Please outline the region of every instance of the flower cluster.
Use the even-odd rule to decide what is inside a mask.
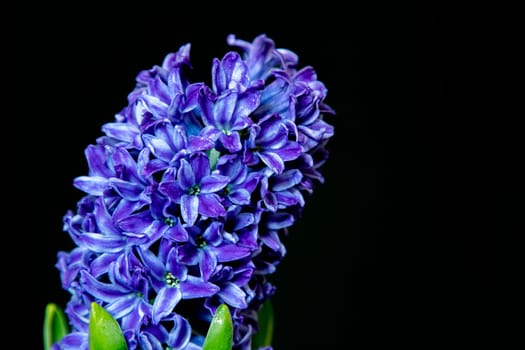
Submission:
[[[74,186],[86,194],[77,203],[76,212],[68,211],[64,217],[64,228],[76,245],[70,252],[59,251],[56,265],[60,273],[62,285],[71,295],[65,310],[72,329],[53,349],[87,349],[90,303],[96,302],[105,308],[119,323],[129,349],[200,349],[212,316],[221,303],[230,307],[234,328],[233,349],[251,349],[251,337],[258,329],[257,312],[265,301],[275,293],[275,286],[267,280],[286,253],[282,240],[301,213],[307,196],[324,180],[319,168],[327,158],[326,142],[334,134],[333,126],[323,120],[324,115],[335,113],[324,101],[327,91],[312,67],[297,68],[298,56],[289,50],[277,48],[272,40],[263,34],[248,42],[229,35],[226,42],[236,49],[212,61],[211,84],[190,81],[190,44],[183,45],[176,53],[168,54],[161,65],[138,73],[136,87],[128,96],[128,105],[115,115],[114,121],[102,125],[102,136],[84,150],[89,168],[88,174],[74,179]]]

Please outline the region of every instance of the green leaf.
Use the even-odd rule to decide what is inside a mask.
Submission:
[[[53,344],[61,340],[64,336],[68,334],[69,330],[68,324],[65,315],[62,310],[59,306],[53,303],[48,303],[45,309],[45,313],[43,329],[43,334],[44,350],[49,350]]]
[[[272,346],[271,345],[273,337],[274,327],[274,313],[273,306],[269,298],[262,306],[258,313],[258,319],[259,327],[258,331],[254,335],[252,339],[252,349],[257,349],[260,347]]]
[[[228,306],[224,304],[220,304],[216,311],[215,315],[213,317],[204,342],[202,350],[231,350],[233,341],[233,324],[230,312]]]
[[[105,309],[95,302],[92,302],[89,323],[88,341],[90,350],[127,350],[127,345],[119,325],[117,322]]]

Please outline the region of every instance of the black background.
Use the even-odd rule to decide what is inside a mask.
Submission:
[[[294,226],[286,243],[288,254],[273,277],[278,289],[274,302],[276,312],[275,349],[374,348],[378,346],[464,346],[500,344],[516,337],[518,326],[509,320],[516,310],[518,281],[524,277],[518,264],[522,260],[515,241],[518,231],[511,221],[522,213],[510,200],[521,199],[513,181],[520,159],[514,157],[519,143],[505,117],[521,115],[506,109],[506,101],[518,95],[503,94],[502,78],[514,73],[507,65],[507,49],[496,29],[511,33],[515,24],[487,5],[466,6],[429,2],[423,6],[359,4],[332,7],[318,3],[314,6],[288,7],[275,3],[209,5],[195,2],[165,4],[143,4],[111,8],[85,4],[17,6],[15,27],[9,28],[12,65],[5,70],[10,79],[8,129],[3,131],[9,142],[7,152],[16,158],[6,166],[8,179],[4,184],[13,197],[16,224],[3,233],[17,241],[4,252],[11,257],[4,269],[15,270],[16,283],[3,282],[7,303],[18,311],[15,328],[24,334],[16,339],[29,349],[41,349],[41,328],[45,304],[52,301],[64,306],[68,296],[61,288],[55,264],[57,251],[73,248],[68,236],[62,230],[62,215],[74,207],[81,194],[72,185],[73,178],[87,173],[83,150],[101,134],[100,127],[125,105],[137,72],[162,63],[164,56],[188,42],[192,43],[191,59],[197,78],[209,80],[211,59],[227,53],[226,37],[230,32],[248,41],[265,32],[277,45],[297,52],[301,66],[312,65],[329,90],[326,101],[338,114],[327,119],[335,126],[335,135],[329,144],[330,158],[322,170],[327,180],[307,201],[304,217]]]

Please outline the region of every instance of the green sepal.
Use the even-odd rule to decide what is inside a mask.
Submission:
[[[217,309],[213,317],[204,342],[202,350],[231,350],[233,342],[233,324],[230,312],[228,306],[225,304],[220,304]]]
[[[66,335],[69,333],[69,328],[65,314],[59,306],[53,303],[48,303],[45,309],[45,313],[43,329],[43,334],[44,350],[49,350],[52,346],[54,344],[62,339]]]
[[[218,159],[220,156],[220,152],[218,151],[214,148],[213,148],[208,151],[208,156],[210,165],[210,169],[213,170],[215,169],[218,161]]]
[[[118,322],[102,307],[95,302],[91,302],[91,308],[89,322],[88,341],[90,350],[127,350],[127,345]]]
[[[259,328],[257,332],[253,335],[252,340],[252,349],[257,349],[260,347],[264,347],[271,346],[273,337],[274,327],[274,313],[273,306],[269,298],[262,306],[258,313],[258,322]]]

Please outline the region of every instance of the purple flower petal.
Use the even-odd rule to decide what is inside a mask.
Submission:
[[[214,246],[218,244],[222,241],[223,225],[221,222],[216,221],[212,221],[206,229],[202,235],[208,245],[210,245]]]
[[[273,179],[272,186],[272,191],[280,191],[288,189],[296,185],[301,182],[303,176],[300,170],[296,169],[292,169],[283,172],[283,173]]]
[[[154,95],[158,97],[161,101],[167,104],[169,103],[170,99],[170,94],[168,91],[168,87],[165,83],[164,79],[159,79],[159,77],[157,77],[152,81],[151,81],[148,87],[149,87],[149,95]],[[171,77],[172,75],[173,71],[170,75]]]
[[[150,244],[157,240],[157,239],[161,237],[154,231],[147,230],[147,231],[143,233],[139,232],[122,232],[122,234],[125,238],[127,241],[127,246],[139,245],[146,244]]]
[[[220,93],[226,89],[227,89],[228,83],[227,77],[223,69],[222,69],[220,60],[218,58],[214,58],[212,61],[212,88],[216,93]]]
[[[238,286],[243,286],[250,281],[253,276],[255,268],[255,267],[252,262],[242,267],[237,268],[235,274],[230,281],[231,282]]]
[[[188,275],[186,280],[180,284],[180,288],[184,299],[198,298],[203,297],[207,297],[212,295],[218,292],[220,288],[214,284],[207,282],[202,281],[201,279],[190,275]]]
[[[272,230],[277,230],[282,229],[288,227],[292,225],[294,221],[294,216],[288,213],[280,212],[281,213],[273,214],[267,225],[268,228]]]
[[[175,202],[178,203],[185,192],[180,186],[178,182],[174,181],[164,181],[166,182],[162,182],[159,186],[159,191],[163,194],[164,194]]]
[[[113,219],[116,223],[124,217],[131,215],[135,212],[141,211],[139,210],[144,207],[145,203],[141,201],[129,201],[123,198],[119,201],[118,205],[114,208],[113,215]]]
[[[205,154],[201,153],[196,153],[190,160],[191,167],[193,171],[195,177],[194,181],[190,187],[196,183],[201,179],[206,176],[210,174],[210,165],[208,157]]]
[[[265,261],[259,261],[258,264],[256,271],[259,274],[266,275],[273,274],[276,270],[276,266],[272,263]]]
[[[213,141],[214,144],[222,132],[214,126],[212,125],[208,125],[199,130],[199,137],[203,137]]]
[[[94,211],[93,211],[97,220],[97,225],[100,231],[105,234],[110,235],[116,235],[116,236],[120,235],[120,231],[116,228],[113,222],[111,215],[108,211],[102,197],[98,197],[96,201],[95,200]]]
[[[144,189],[142,185],[114,178],[109,181],[110,186],[123,198],[128,200],[135,201],[139,199],[140,195]]]
[[[152,95],[143,95],[139,98],[144,104],[147,110],[151,112],[157,119],[167,119],[167,113],[168,105],[157,97]]]
[[[166,259],[166,268],[170,273],[181,281],[185,280],[188,274],[188,270],[186,266],[182,264],[178,261],[178,253],[176,248],[172,248],[171,245],[166,247],[170,250]]]
[[[265,234],[265,235],[261,237],[262,242],[268,246],[270,248],[275,251],[280,251],[281,247],[282,244],[276,231],[270,231]]]
[[[302,133],[313,139],[317,141],[333,136],[334,132],[333,127],[325,122],[321,120],[317,120],[317,121],[307,126],[299,125],[298,128]]]
[[[167,140],[148,134],[142,135],[146,146],[150,149],[151,153],[165,162],[169,162],[173,158],[174,152],[171,147],[166,141]]]
[[[230,282],[226,282],[222,287],[221,290],[218,294],[225,303],[235,308],[244,309],[248,307],[246,300],[246,295],[244,291],[236,285]]]
[[[224,216],[226,213],[226,211],[219,199],[219,196],[213,193],[209,194],[203,194],[199,195],[198,206],[198,212],[205,216],[210,217],[215,217]]]
[[[184,264],[189,265],[194,265],[198,264],[201,255],[198,253],[200,252],[198,248],[192,244],[187,243],[177,248],[177,255],[178,261]]]
[[[236,214],[235,221],[234,230],[239,230],[248,226],[254,223],[255,221],[254,215],[252,213],[244,212],[246,213],[241,213],[237,215]]]
[[[192,187],[196,182],[196,178],[195,175],[194,170],[190,164],[184,159],[181,160],[181,165],[178,172],[178,179],[180,184],[183,189],[187,189]]]
[[[60,342],[59,348],[55,347],[56,345],[53,346],[52,350],[88,350],[88,334],[81,332],[71,332],[63,337]]]
[[[85,271],[80,271],[82,282],[84,283],[84,287],[93,297],[97,298],[106,302],[111,302],[118,299],[123,297],[130,292],[126,289],[121,287],[115,284],[102,283]]]
[[[128,181],[134,181],[138,182],[141,181],[139,174],[137,169],[138,163],[125,148],[119,147],[112,153],[111,158],[114,167],[118,177]],[[140,157],[137,158],[140,159]]]
[[[302,154],[303,150],[302,146],[296,142],[290,141],[283,146],[283,147],[276,151],[280,157],[283,161],[290,161],[296,159]]]
[[[263,152],[258,154],[260,158],[274,173],[279,174],[284,170],[284,163],[280,156],[276,153],[272,152]]]
[[[247,68],[244,62],[238,53],[230,50],[223,58],[221,62],[217,60],[214,63],[213,69],[214,77],[213,82],[215,91],[220,92],[227,89],[233,89],[240,91],[248,83]]]
[[[230,132],[232,133],[224,134],[224,133],[219,136],[219,139],[222,144],[229,152],[234,153],[242,149],[242,145],[240,137],[238,133],[236,132]]]
[[[145,177],[149,177],[151,176],[155,173],[159,171],[164,170],[168,167],[168,163],[159,159],[153,159],[148,162],[145,165],[142,169],[142,175]]]
[[[236,108],[234,113],[236,117],[235,129],[237,130],[242,127],[243,128],[248,126],[250,119],[248,119],[248,116],[259,107],[260,103],[260,94],[253,92],[251,93],[245,94],[237,101]],[[237,121],[241,122],[243,124],[237,124]]]
[[[288,138],[288,131],[284,124],[282,123],[281,119],[273,116],[272,117],[265,120],[266,121],[260,123],[261,129],[257,136],[257,144],[264,148],[269,148],[276,149],[282,147],[285,143]]]
[[[247,177],[241,186],[249,192],[253,192],[258,184],[261,178],[261,174],[257,172],[251,172],[253,173],[249,173]]]
[[[136,114],[141,116],[139,131],[144,132],[151,128],[153,128],[157,125],[162,122],[162,119],[159,119],[153,115],[150,111],[148,111],[142,103],[140,103],[136,105],[137,109],[136,110]]]
[[[165,328],[162,327],[152,328],[153,329],[147,330],[151,332],[144,332],[138,335],[138,348],[141,349],[155,350],[159,350],[163,349],[163,343],[158,339],[165,339]]]
[[[109,235],[105,235],[97,233],[84,232],[78,239],[80,244],[93,251],[99,253],[115,253],[120,252],[124,249],[126,245],[126,241],[124,237],[118,236]]]
[[[217,265],[217,257],[209,249],[205,249],[202,252],[201,256],[200,254],[200,261],[199,265],[200,271],[202,278],[204,281],[208,281],[215,268]]]
[[[167,286],[159,290],[159,291],[155,298],[152,309],[152,320],[154,324],[158,324],[162,319],[172,313],[174,308],[182,298],[182,291],[177,287],[173,287]]]
[[[154,253],[147,249],[140,249],[139,251],[140,257],[143,262],[145,266],[144,267],[148,269],[157,279],[161,279],[164,277],[165,267],[164,265]]]
[[[241,246],[233,244],[223,244],[223,245],[216,247],[211,248],[215,253],[219,262],[224,262],[238,260],[248,256],[251,254],[252,250],[246,247]]]
[[[214,121],[213,125],[220,129],[222,127],[228,127],[232,118],[235,108],[238,94],[232,90],[228,90],[220,96],[218,98],[215,102],[213,109]]]
[[[210,149],[214,147],[216,142],[212,139],[208,137],[195,136],[191,136],[189,140],[189,148],[192,152],[205,151]]]
[[[166,131],[167,135],[165,136],[167,140],[171,140],[175,150],[182,150],[188,146],[188,140],[184,126],[178,124],[174,126],[171,124],[166,124]]]
[[[107,123],[102,126],[102,131],[108,136],[127,143],[132,143],[139,134],[139,130],[134,126],[128,124],[122,123]]]
[[[174,227],[169,227],[164,233],[164,237],[178,242],[186,242],[188,239],[188,234],[184,227],[179,223],[178,223],[173,226]]]
[[[213,109],[213,103],[212,99],[216,99],[214,93],[206,86],[202,87],[204,88],[199,89],[199,92],[197,96],[198,100],[198,105],[200,108],[202,118],[205,125],[210,125],[215,126],[215,121]]]
[[[115,319],[119,319],[127,315],[137,308],[137,307],[141,300],[133,293],[121,297],[108,304],[105,308]]]
[[[170,348],[177,349],[187,349],[186,345],[187,345],[190,339],[191,335],[191,327],[188,321],[184,318],[179,315],[174,315],[173,320],[174,324],[169,333],[168,339],[167,343]]]
[[[263,201],[265,205],[268,209],[269,210],[273,212],[276,212],[278,208],[277,209],[278,204],[277,199],[275,193],[271,192],[266,192],[263,197]]]
[[[100,145],[89,145],[84,152],[87,160],[90,173],[90,176],[99,176],[104,178],[108,178],[112,176],[113,172],[107,167],[106,160],[107,156],[104,148]]]
[[[197,83],[193,83],[187,86],[186,91],[186,101],[183,102],[180,107],[180,112],[185,113],[190,112],[199,106],[199,98],[201,97],[202,91],[205,86],[204,83],[199,82]]]
[[[254,250],[258,248],[258,241],[257,243],[258,236],[258,226],[256,225],[251,225],[246,228],[241,230],[236,233],[239,237],[238,246],[243,246],[248,248],[252,250]]]
[[[200,193],[211,193],[216,192],[222,189],[229,183],[230,179],[228,176],[218,175],[209,175],[205,176],[201,179],[200,186]]]
[[[239,205],[248,205],[250,202],[250,192],[242,188],[231,191],[228,195],[228,199],[234,204]]]
[[[278,203],[282,204],[286,206],[292,206],[298,204],[301,206],[305,206],[305,202],[303,197],[299,190],[294,189],[290,189],[292,190],[283,191],[276,193],[275,196],[278,202]]]
[[[108,272],[108,266],[115,261],[120,254],[106,254],[108,253],[100,255],[90,263],[90,271],[92,276],[97,277],[107,272]],[[70,262],[70,268],[74,267],[74,263]]]
[[[134,311],[128,314],[122,318],[121,327],[123,329],[136,329],[140,327],[143,323],[145,319],[150,319],[152,314],[151,309],[151,305],[144,303],[140,303],[135,307]]]
[[[193,225],[197,218],[198,214],[200,210],[200,204],[199,197],[191,195],[183,195],[181,198],[181,214],[184,221],[189,225]]]
[[[144,211],[125,217],[117,222],[117,226],[121,229],[125,231],[134,232],[145,232],[148,227],[152,224],[153,220],[149,211]]]
[[[172,70],[183,66],[187,66],[191,67],[190,58],[191,43],[183,44],[176,53],[171,53],[167,54],[164,60],[163,59],[162,67],[168,70]]]
[[[109,179],[99,176],[79,176],[73,180],[73,185],[80,190],[85,192],[88,194],[96,196],[102,196],[109,185]]]

